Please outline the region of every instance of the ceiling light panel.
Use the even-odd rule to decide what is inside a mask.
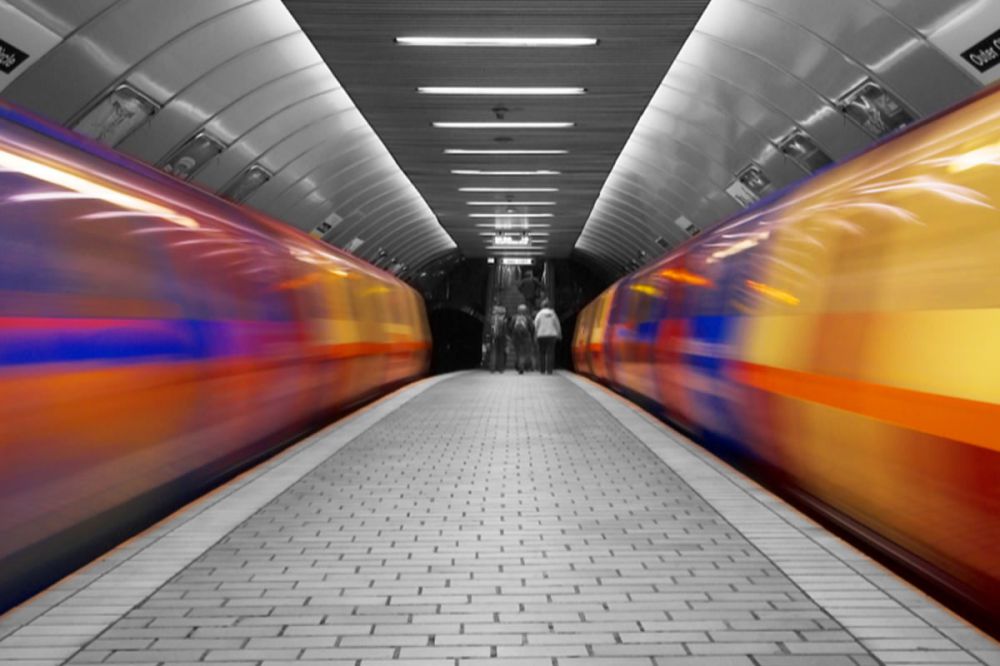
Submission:
[[[444,154],[463,155],[556,155],[567,154],[569,150],[559,149],[444,149]]]
[[[550,213],[471,213],[467,216],[471,218],[548,218],[554,217],[554,214]]]
[[[491,251],[509,251],[513,253],[544,253],[544,248],[536,248],[520,246],[499,245],[485,244],[484,249]]]
[[[556,202],[552,201],[470,201],[465,203],[471,206],[552,206],[556,205]]]
[[[598,44],[598,40],[594,38],[564,37],[446,37],[424,36],[402,36],[394,38],[397,44],[411,46],[464,47],[491,47],[512,48],[535,47],[579,47],[594,46]]]
[[[587,92],[583,87],[492,87],[466,86],[422,86],[417,88],[417,93],[436,95],[476,95],[499,96],[548,96],[581,95]]]
[[[432,122],[433,127],[445,129],[552,129],[571,128],[575,126],[574,122],[564,121],[558,122]]]
[[[481,228],[508,231],[522,231],[543,228],[550,228],[552,225],[545,223],[530,223],[524,222],[515,227],[510,222],[494,222],[496,223],[484,224],[480,223],[475,225],[476,228]]]
[[[455,175],[475,175],[498,176],[538,176],[561,175],[562,172],[551,170],[481,170],[459,169],[454,169],[450,172]]]
[[[490,225],[485,225],[494,230],[488,231],[478,232],[478,236],[493,238],[499,233],[508,234],[520,234],[534,238],[539,237],[545,237],[551,235],[547,232],[527,231],[520,229],[500,229],[494,228]],[[538,238],[537,242],[542,243],[548,243],[547,239],[542,238]]]
[[[527,187],[523,188],[511,187],[463,187],[458,189],[459,192],[476,193],[541,193],[558,192],[559,188],[548,188],[544,187],[538,188],[533,188]]]

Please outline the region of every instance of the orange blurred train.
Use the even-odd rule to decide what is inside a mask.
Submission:
[[[754,464],[806,502],[884,552],[929,575],[994,629],[1000,624],[1000,88],[995,88],[723,223],[654,263],[614,284],[580,314],[572,347],[576,369],[604,381],[651,407],[713,449]]]
[[[426,373],[431,339],[420,295],[396,278],[266,217],[228,203],[62,129],[0,103],[0,611],[217,480],[325,422],[337,411]]]

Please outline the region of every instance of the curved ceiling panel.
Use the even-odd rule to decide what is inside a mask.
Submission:
[[[902,0],[846,0],[806,3],[795,0],[713,0],[655,93],[606,182],[574,250],[617,274],[631,270],[764,196],[805,177],[829,162],[846,158],[899,127],[932,114],[972,94],[983,84],[937,36],[944,34],[957,45],[959,31],[977,34],[968,24],[991,13],[981,0],[958,0],[946,3],[919,3]],[[990,26],[998,24],[1000,7],[993,2]]]
[[[168,2],[149,0],[90,0],[68,3],[57,0],[16,0],[16,10],[45,29],[63,39],[2,91],[7,99],[71,127],[111,106],[110,94],[129,94],[154,112],[119,134],[103,134],[106,143],[149,163],[184,176],[201,187],[239,199],[307,232],[326,222],[334,232],[350,229],[353,235],[327,233],[328,240],[348,242],[357,237],[380,239],[374,250],[391,248],[393,268],[419,269],[420,265],[454,249],[455,244],[348,96],[280,0],[172,0]],[[353,248],[366,259],[372,247]]]
[[[348,110],[347,106],[338,106],[338,88],[324,89],[325,65],[316,65],[283,77],[267,84],[231,104],[206,123],[205,127],[231,147],[198,173],[198,182],[211,189],[219,189],[234,174],[256,161],[275,172],[282,165],[269,154],[291,136]]]
[[[80,26],[91,20],[100,13],[115,4],[119,0],[75,0],[71,2],[53,2],[41,3],[34,0],[5,0],[12,6],[16,8],[40,24],[64,37]]]
[[[196,80],[189,79],[167,96],[153,98],[171,100],[139,131],[135,132],[119,145],[119,149],[147,160],[166,154],[187,139],[193,126],[204,127],[225,143],[229,144],[240,137],[221,133],[220,115],[254,92],[290,75],[287,63],[303,61],[309,65],[318,64],[309,60],[309,44],[300,33],[286,33],[278,38],[244,52],[209,71]],[[156,78],[151,72],[143,68],[130,75],[130,82],[148,94],[149,86],[142,81]]]

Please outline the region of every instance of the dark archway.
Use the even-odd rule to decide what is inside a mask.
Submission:
[[[479,367],[482,355],[481,350],[483,323],[480,315],[469,308],[458,309],[452,308],[441,308],[431,310],[428,315],[433,341],[431,365],[431,373],[436,374]]]

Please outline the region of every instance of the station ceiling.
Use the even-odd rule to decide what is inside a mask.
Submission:
[[[657,87],[698,20],[708,0],[426,0],[284,0],[288,8],[466,256],[533,251],[557,258],[569,255],[619,154]],[[597,44],[574,46],[497,46],[413,45],[396,41],[405,37],[523,38],[591,38]],[[495,225],[516,230],[530,228],[531,250],[502,246],[495,250]],[[526,88],[523,92],[488,91],[483,94],[422,94],[423,87]],[[510,123],[565,123],[563,127],[506,127]],[[475,128],[435,127],[433,123],[483,123]],[[515,152],[511,154],[447,154],[447,150]],[[474,172],[544,172],[532,175],[482,175]],[[569,88],[573,94],[536,94],[546,89]],[[544,191],[461,191],[470,188]],[[521,154],[517,151],[552,151],[556,154]],[[503,234],[507,237],[523,238],[523,234]]]
[[[0,0],[0,39],[30,54],[17,72],[0,72],[0,96],[65,125],[93,133],[103,131],[93,122],[118,94],[129,112],[146,104],[154,111],[122,135],[105,134],[108,144],[160,168],[171,168],[187,153],[204,158],[188,176],[194,184],[243,202],[406,277],[443,255],[530,254],[555,258],[575,254],[611,275],[630,271],[759,199],[877,141],[898,127],[918,121],[970,95],[1000,76],[1000,67],[976,67],[970,49],[1000,29],[1000,4],[993,0],[532,0],[104,0]],[[426,46],[399,44],[396,37],[592,38],[597,44],[582,46]],[[569,95],[498,91],[475,95],[420,93],[422,87],[562,87],[583,89]],[[498,224],[514,243],[527,223],[531,246],[496,246]],[[497,122],[571,123],[563,128],[496,127]],[[449,153],[453,151],[559,151],[542,154]],[[474,171],[542,171],[534,175],[483,175]],[[435,127],[434,123],[487,123],[477,128]]]

